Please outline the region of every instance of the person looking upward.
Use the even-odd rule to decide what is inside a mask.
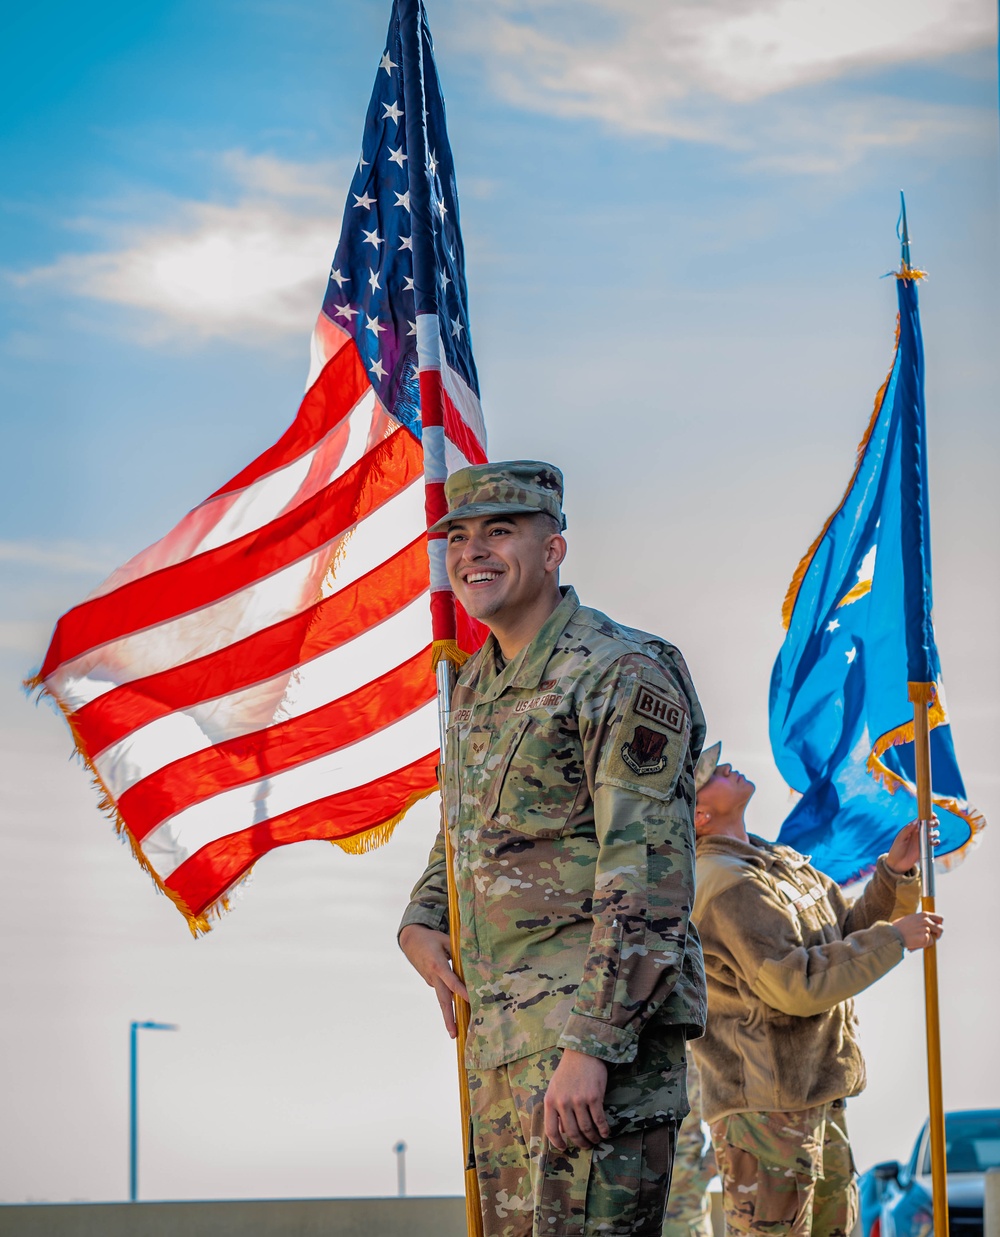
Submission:
[[[747,833],[744,814],[756,786],[728,763],[720,763],[721,743],[703,752],[696,768],[697,895],[694,916],[704,948],[709,1010],[707,1033],[693,1048],[701,1079],[704,1117],[709,1124],[722,1184],[727,1234],[781,1233],[802,1237],[850,1237],[857,1217],[857,1192],[845,1118],[845,1101],[866,1086],[865,1064],[857,1041],[853,997],[889,972],[909,950],[923,949],[941,936],[942,917],[915,911],[919,894],[919,824],[913,821],[899,832],[856,902],[847,901],[838,885],[790,848]]]

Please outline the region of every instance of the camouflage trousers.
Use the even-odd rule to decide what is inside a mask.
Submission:
[[[713,1237],[710,1200],[708,1185],[716,1173],[715,1157],[702,1118],[700,1078],[692,1057],[688,1057],[687,1086],[690,1111],[678,1130],[672,1177],[662,1233],[664,1237]]]
[[[717,1121],[710,1127],[722,1182],[727,1234],[769,1234],[775,1237],[850,1237],[858,1216],[858,1193],[845,1118],[845,1102],[841,1100],[795,1112],[738,1113]]]
[[[604,1107],[612,1130],[608,1141],[591,1150],[571,1148],[561,1153],[549,1145],[544,1133],[544,1093],[562,1054],[558,1048],[547,1049],[494,1069],[469,1071],[473,1135],[482,1204],[485,1237],[614,1237],[627,1234],[639,1237],[659,1237],[672,1166],[677,1122],[687,1112],[683,1034],[669,1033],[643,1046],[633,1064],[610,1066]]]

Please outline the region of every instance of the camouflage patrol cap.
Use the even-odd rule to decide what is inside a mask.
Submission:
[[[695,770],[695,787],[697,793],[706,786],[713,776],[719,763],[721,755],[721,740],[702,752],[698,760]]]
[[[434,532],[445,530],[452,521],[467,518],[507,514],[547,513],[559,522],[560,528],[567,527],[562,510],[563,476],[559,469],[545,462],[520,460],[491,463],[466,467],[451,474],[445,483],[445,494],[448,505],[448,514],[434,524],[429,531]]]

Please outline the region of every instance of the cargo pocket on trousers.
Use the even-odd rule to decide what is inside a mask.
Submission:
[[[585,1232],[620,1237],[628,1234],[640,1237],[660,1237],[672,1170],[677,1125],[672,1120],[655,1127],[632,1130],[611,1140],[594,1150],[585,1207]]]
[[[620,1067],[611,1067],[604,1104],[612,1138],[636,1130],[657,1128],[671,1122],[678,1123],[678,1113],[684,1094],[684,1079],[687,1064],[683,1063],[667,1071],[659,1070],[641,1074],[628,1074]]]
[[[753,1198],[753,1222],[750,1232],[765,1232],[779,1237],[783,1234],[797,1231],[805,1212],[811,1211],[816,1179],[805,1173],[791,1173],[787,1170],[769,1171],[758,1164],[756,1183],[756,1192]],[[808,1224],[803,1231],[810,1230]]]
[[[541,1165],[536,1210],[537,1232],[555,1237],[583,1237],[588,1217],[587,1210],[595,1156],[600,1150],[569,1148],[565,1151],[559,1151],[546,1141],[545,1150]]]

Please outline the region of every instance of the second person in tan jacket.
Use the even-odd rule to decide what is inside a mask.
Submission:
[[[696,768],[696,898],[693,917],[702,940],[707,978],[709,1014],[706,1035],[692,1046],[702,1078],[704,1117],[709,1123],[722,1182],[727,1234],[771,1233],[791,1237],[849,1237],[857,1216],[857,1190],[844,1117],[845,1099],[864,1090],[865,1064],[857,1040],[853,997],[898,965],[907,950],[923,949],[941,934],[941,917],[914,911],[919,897],[919,827],[914,823],[901,830],[856,903],[848,902],[837,884],[793,850],[746,833],[743,813],[756,787],[719,758],[721,744],[704,752]]]

